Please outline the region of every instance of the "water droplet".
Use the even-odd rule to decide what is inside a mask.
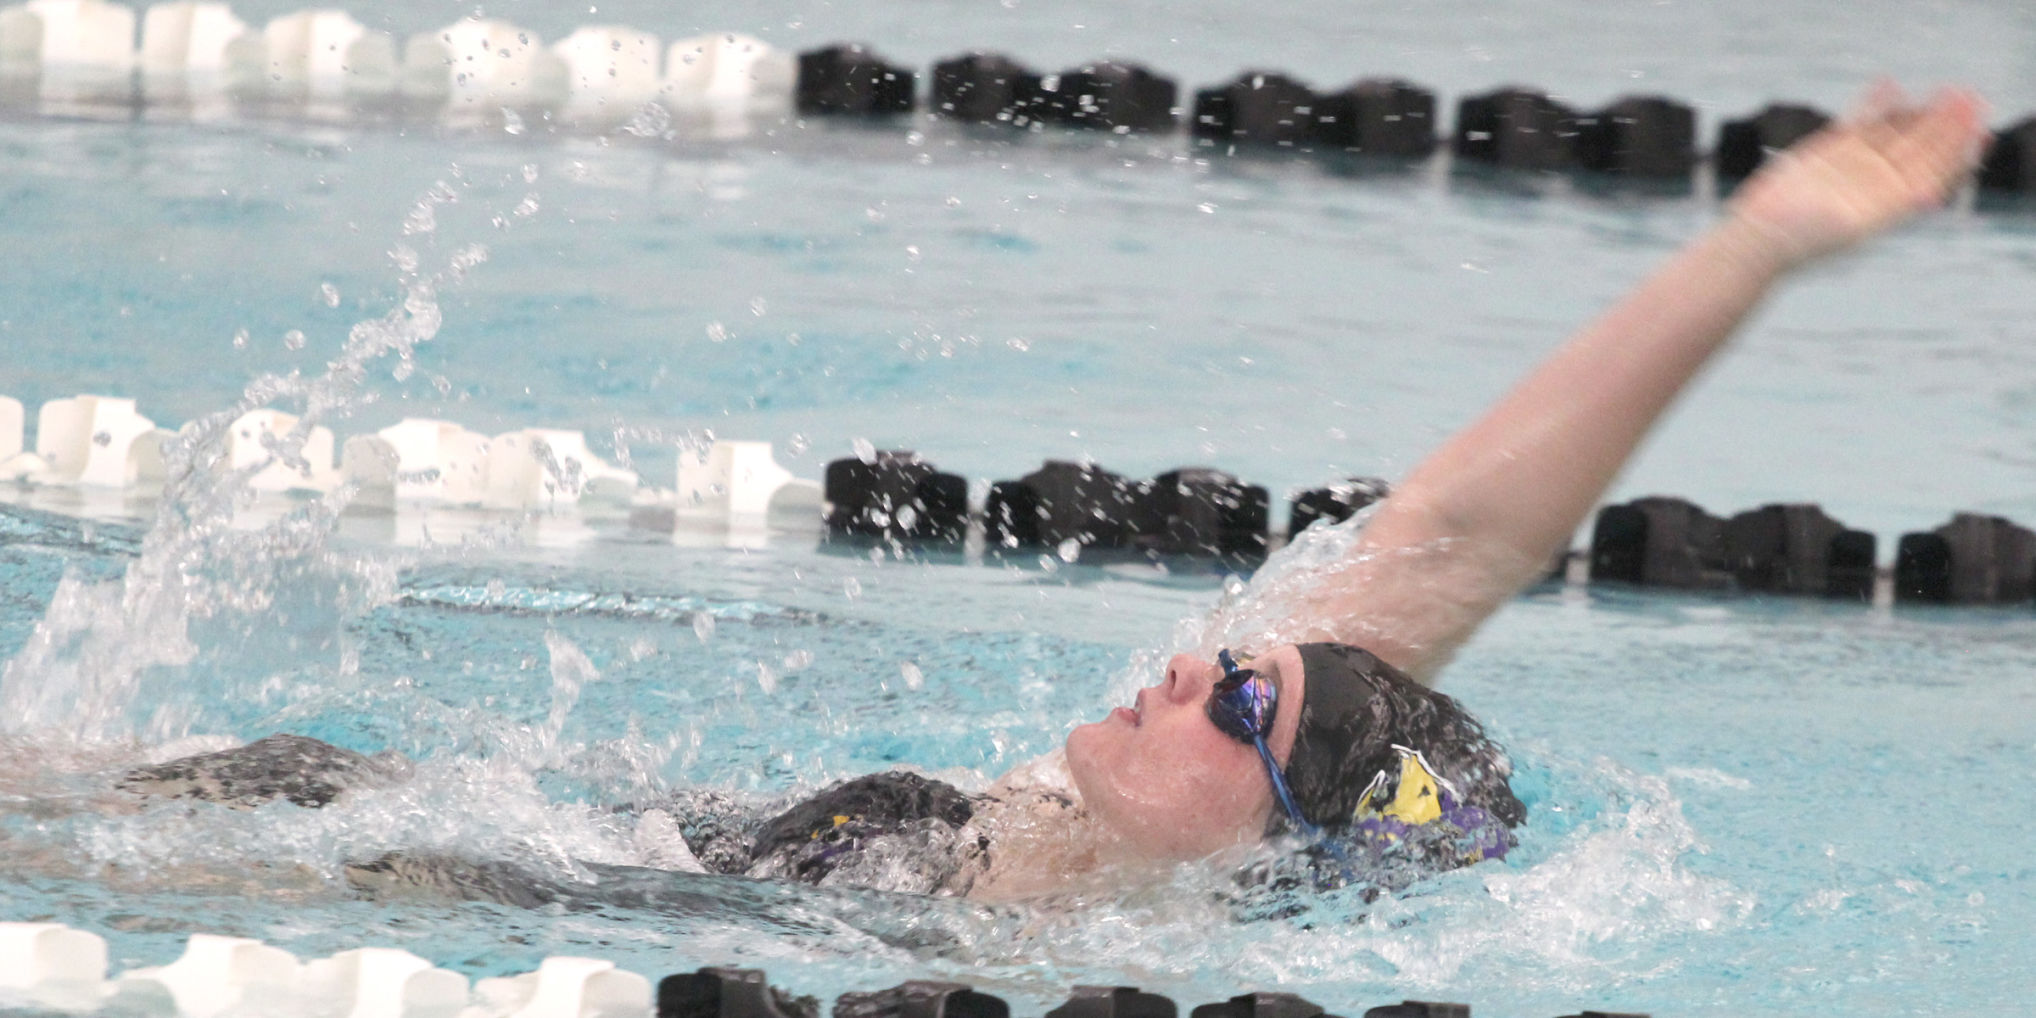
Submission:
[[[962,202],[958,196],[950,196],[945,199],[946,206],[950,208],[957,208],[961,206]]]
[[[1038,557],[1038,562],[1040,567],[1044,572],[1051,573],[1057,573],[1061,564],[1052,554],[1043,554]]]
[[[852,440],[852,448],[856,457],[865,464],[873,464],[876,460],[876,451],[872,442],[868,438],[858,437]]]
[[[1203,202],[1196,206],[1197,210],[1206,214],[1212,214],[1216,212],[1218,207],[1216,204],[1209,202]]]
[[[109,447],[112,440],[112,436],[109,432],[101,431],[96,433],[91,437],[94,444],[101,447]]]
[[[728,337],[727,329],[723,323],[716,321],[708,324],[705,330],[706,337],[711,341],[717,343],[724,342]]]
[[[794,457],[802,454],[811,446],[809,441],[802,433],[793,433],[787,443],[787,452]]]
[[[852,576],[845,579],[843,586],[845,596],[851,600],[860,596],[862,592],[862,588],[858,578]]]
[[[250,336],[249,330],[245,328],[241,328],[236,330],[232,338],[233,349],[242,350],[246,349]]]
[[[909,260],[917,262],[921,256],[921,252],[918,246],[914,245],[909,245],[904,249]]]
[[[1027,352],[1030,348],[1029,340],[1021,337],[1014,337],[1007,340],[1007,346],[1012,349],[1019,352]]]
[[[1062,562],[1073,563],[1080,557],[1082,545],[1079,539],[1071,537],[1060,542],[1056,548],[1056,553]]]
[[[292,329],[285,333],[283,340],[285,348],[292,351],[301,350],[305,346],[306,340],[305,334],[300,330]]]
[[[761,661],[756,662],[758,674],[757,680],[759,688],[767,695],[775,694],[778,684],[778,675],[769,665]]]
[[[340,301],[340,293],[337,287],[329,282],[321,282],[320,287],[320,293],[323,303],[329,308],[338,308]]]
[[[900,662],[900,672],[906,687],[911,690],[919,690],[923,688],[924,682],[923,672],[913,661]]]
[[[782,661],[782,667],[786,673],[798,671],[810,666],[814,660],[814,655],[810,650],[801,649],[793,651],[785,656]]]
[[[519,136],[525,133],[526,127],[522,117],[512,109],[505,107],[501,109],[505,133],[515,136]]]
[[[692,627],[697,639],[702,643],[708,642],[714,635],[716,624],[715,616],[707,612],[702,611],[693,613],[692,622]]]
[[[534,184],[539,177],[539,168],[537,164],[533,163],[521,166],[521,173],[523,181],[527,184]]]
[[[506,596],[507,590],[506,583],[497,577],[488,581],[485,588],[487,598],[492,602],[501,602]]]
[[[752,299],[749,306],[753,316],[761,317],[767,312],[767,304],[765,298],[759,296]]]

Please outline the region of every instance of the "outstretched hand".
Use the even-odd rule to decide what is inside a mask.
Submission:
[[[1733,203],[1734,218],[1752,228],[1785,264],[1798,264],[1857,244],[1919,211],[1944,203],[1975,163],[1987,132],[1983,125],[1984,103],[1969,89],[1943,89],[1924,104],[1911,103],[1895,85],[1885,81],[1874,88],[1857,111],[1776,156],[1742,187]]]

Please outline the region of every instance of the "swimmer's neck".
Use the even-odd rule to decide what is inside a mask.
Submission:
[[[988,866],[966,893],[972,899],[990,902],[1016,902],[1099,893],[1118,894],[1128,885],[1163,879],[1170,868],[1141,857],[1085,809],[1057,751],[1007,773],[988,789],[970,824],[989,840]]]

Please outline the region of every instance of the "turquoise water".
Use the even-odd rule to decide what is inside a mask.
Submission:
[[[393,942],[473,975],[528,969],[539,957],[589,953],[652,975],[717,962],[768,967],[777,982],[826,997],[918,975],[969,981],[1039,1009],[1073,983],[1136,983],[1199,1004],[1247,987],[1290,988],[1344,1013],[1403,997],[1464,999],[1484,1014],[1564,1014],[1585,1006],[1656,1012],[1927,1014],[1997,1006],[2031,990],[2036,885],[2020,861],[2036,818],[2035,628],[2027,610],[1900,610],[1547,588],[1520,599],[1460,656],[1444,680],[1515,750],[1531,815],[1520,851],[1366,910],[1333,896],[1299,920],[1237,923],[1214,901],[1223,875],[1185,869],[1172,888],[1036,911],[604,872],[606,884],[664,897],[583,909],[363,901],[348,891],[339,868],[390,849],[452,851],[529,867],[563,883],[611,867],[658,861],[628,816],[608,807],[708,786],[761,802],[890,765],[911,764],[973,788],[1054,745],[1148,679],[1154,654],[1191,641],[1223,578],[1191,569],[934,561],[824,549],[795,533],[752,551],[680,547],[658,534],[603,520],[573,540],[520,540],[446,519],[439,533],[486,539],[440,548],[391,547],[392,520],[352,513],[283,533],[191,540],[142,505],[0,515],[0,919],[55,917],[112,938],[116,968],[171,958],[191,930],[254,935],[307,955]],[[407,415],[443,416],[488,433],[524,425],[575,426],[668,486],[672,441],[718,435],[776,441],[783,461],[807,477],[859,439],[915,448],[979,482],[1028,471],[1042,457],[1090,456],[1139,475],[1207,461],[1281,491],[1350,472],[1397,473],[1716,211],[1705,196],[1606,195],[1558,181],[1495,181],[1427,168],[1355,177],[1287,159],[1204,161],[1177,142],[1034,138],[1013,144],[924,122],[874,130],[812,126],[725,144],[298,127],[0,123],[0,392],[31,404],[83,390],[132,396],[167,424],[228,407],[264,371],[318,373],[353,325],[401,299],[391,248],[441,266],[459,247],[487,245],[488,261],[439,295],[445,327],[396,379],[389,359],[330,424],[364,433]],[[1887,542],[1958,508],[2033,520],[2036,223],[2024,212],[1956,209],[1820,270],[1769,308],[1676,413],[1614,494],[1684,493],[1719,510],[1814,498]],[[1681,94],[1715,117],[1788,94],[1834,103],[1874,69],[1921,82],[1952,71],[1988,89],[2004,110],[2034,107],[2036,15],[1972,4],[1856,10],[1841,24],[1773,8],[1430,6],[1244,16],[1237,9],[1016,5],[700,9],[600,5],[671,38],[693,28],[744,28],[789,45],[866,37],[915,62],[976,42],[1006,46],[1045,65],[1107,51],[1143,56],[1194,81],[1273,57],[1322,81],[1345,68],[1407,72],[1446,96],[1519,78],[1592,102],[1633,86]],[[327,810],[114,810],[97,796],[123,765],[295,730],[364,750],[398,749],[419,761],[410,783]],[[443,180],[460,201],[439,206],[436,232],[401,233],[420,196]],[[586,19],[577,7],[492,9],[549,34]],[[464,10],[355,12],[408,31]],[[175,591],[144,569],[182,555],[199,582]],[[110,691],[105,707],[78,708],[88,689]]]

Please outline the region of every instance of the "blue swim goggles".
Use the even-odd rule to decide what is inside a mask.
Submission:
[[[1278,691],[1271,681],[1251,669],[1239,666],[1228,649],[1222,649],[1217,656],[1225,675],[1215,685],[1205,709],[1210,721],[1224,734],[1255,747],[1264,765],[1276,797],[1288,818],[1301,833],[1312,836],[1320,831],[1304,817],[1281,769],[1275,761],[1267,743],[1278,702]]]

